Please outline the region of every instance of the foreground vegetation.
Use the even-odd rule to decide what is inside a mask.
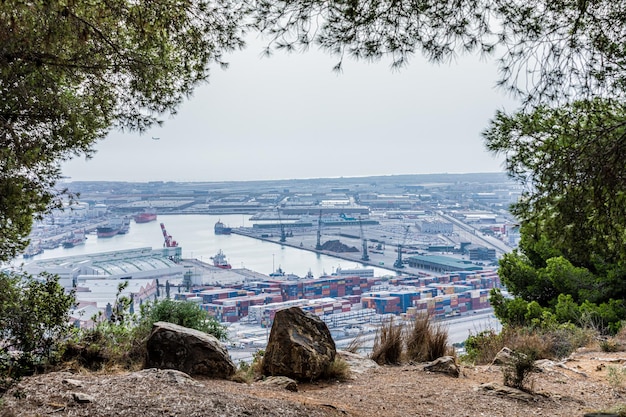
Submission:
[[[128,369],[136,369],[141,367],[146,356],[146,340],[155,322],[165,321],[208,333],[223,341],[227,338],[226,328],[195,303],[174,301],[168,298],[142,304],[139,315],[131,313],[132,298],[120,295],[129,283],[120,284],[110,318],[101,314],[92,318],[95,324],[90,330],[73,327],[69,314],[75,303],[74,293],[66,294],[58,282],[58,278],[50,275],[44,275],[38,279],[26,275],[2,274],[0,281],[0,394],[21,377],[50,368],[59,363],[72,364],[92,370],[98,370],[108,367],[120,367]]]

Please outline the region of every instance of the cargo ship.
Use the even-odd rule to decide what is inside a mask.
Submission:
[[[118,234],[124,225],[121,219],[115,219],[102,226],[97,227],[97,238],[105,238],[112,237]]]
[[[123,221],[122,219],[122,224],[119,231],[118,230],[118,234],[125,234],[129,232],[130,226],[130,218],[128,217],[124,217]]]
[[[64,248],[72,248],[78,245],[80,245],[84,244],[87,238],[84,233],[85,232],[73,232],[67,239],[62,242],[63,249]]]
[[[231,234],[232,230],[232,228],[225,225],[220,221],[222,220],[217,220],[219,221],[215,223],[214,227],[214,231],[216,235],[226,235]]]
[[[225,255],[223,253],[221,249],[220,249],[218,253],[212,257],[211,258],[213,261],[213,265],[219,268],[224,269],[230,269],[232,268],[230,264],[226,261]]]
[[[26,249],[23,254],[23,258],[25,259],[29,259],[44,252],[43,248],[39,245],[29,245]]]
[[[145,209],[144,211],[140,213],[133,216],[135,223],[146,223],[157,220],[157,214],[155,209]]]

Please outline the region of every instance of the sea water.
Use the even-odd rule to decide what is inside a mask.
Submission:
[[[249,219],[250,215],[158,215],[157,220],[149,223],[131,223],[128,233],[107,238],[98,238],[95,233],[87,235],[86,244],[68,248],[58,248],[44,251],[41,255],[34,256],[33,260],[140,248],[145,247],[162,248],[165,240],[159,223],[163,223],[167,232],[182,249],[183,258],[194,258],[211,264],[211,258],[221,249],[233,268],[245,268],[264,274],[269,274],[280,268],[287,274],[293,274],[303,277],[310,271],[316,277],[334,273],[338,268],[349,269],[360,267],[372,267],[317,253],[235,234],[225,235],[215,235],[214,226],[218,219],[231,228],[244,227],[252,227],[253,223]],[[392,271],[374,267],[376,276],[395,275]]]

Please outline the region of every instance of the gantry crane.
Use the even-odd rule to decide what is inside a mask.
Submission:
[[[363,228],[362,223],[360,215],[359,217],[360,236],[362,243],[362,253],[361,260],[364,261],[369,261],[370,259],[367,250],[367,241],[364,237]]]
[[[316,250],[320,250],[322,249],[321,240],[321,235],[322,215],[322,210],[319,211],[318,224],[317,237]]]
[[[280,237],[280,241],[281,243],[286,242],[286,238],[285,227],[282,221],[280,213],[280,207],[277,207],[277,211],[280,228],[280,233],[281,233]]]
[[[408,233],[410,226],[411,225],[406,225],[405,229],[401,243],[398,244],[397,251],[397,260],[395,261],[393,266],[396,268],[404,268],[404,265],[402,261],[402,249],[405,243]]]

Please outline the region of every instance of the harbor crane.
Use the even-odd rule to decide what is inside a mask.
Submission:
[[[178,246],[178,242],[172,239],[172,236],[167,233],[164,223],[160,223],[160,226],[163,234],[164,240],[164,247],[176,247]]]
[[[393,266],[396,268],[404,268],[404,265],[402,259],[402,253],[403,247],[406,241],[410,225],[406,225],[405,229],[401,243],[398,244],[397,251],[397,260],[395,261]]]
[[[321,236],[322,216],[322,210],[320,210],[319,213],[318,222],[317,239],[316,246],[316,250],[322,250],[321,240]]]
[[[367,251],[367,241],[364,237],[363,228],[362,223],[360,215],[358,219],[359,221],[360,232],[360,236],[362,243],[362,253],[361,260],[364,261],[368,261],[371,259],[370,258]]]
[[[280,207],[277,207],[277,211],[280,228],[280,233],[281,233],[279,242],[280,241],[282,243],[286,242],[286,238],[285,227],[282,221],[280,213]]]

